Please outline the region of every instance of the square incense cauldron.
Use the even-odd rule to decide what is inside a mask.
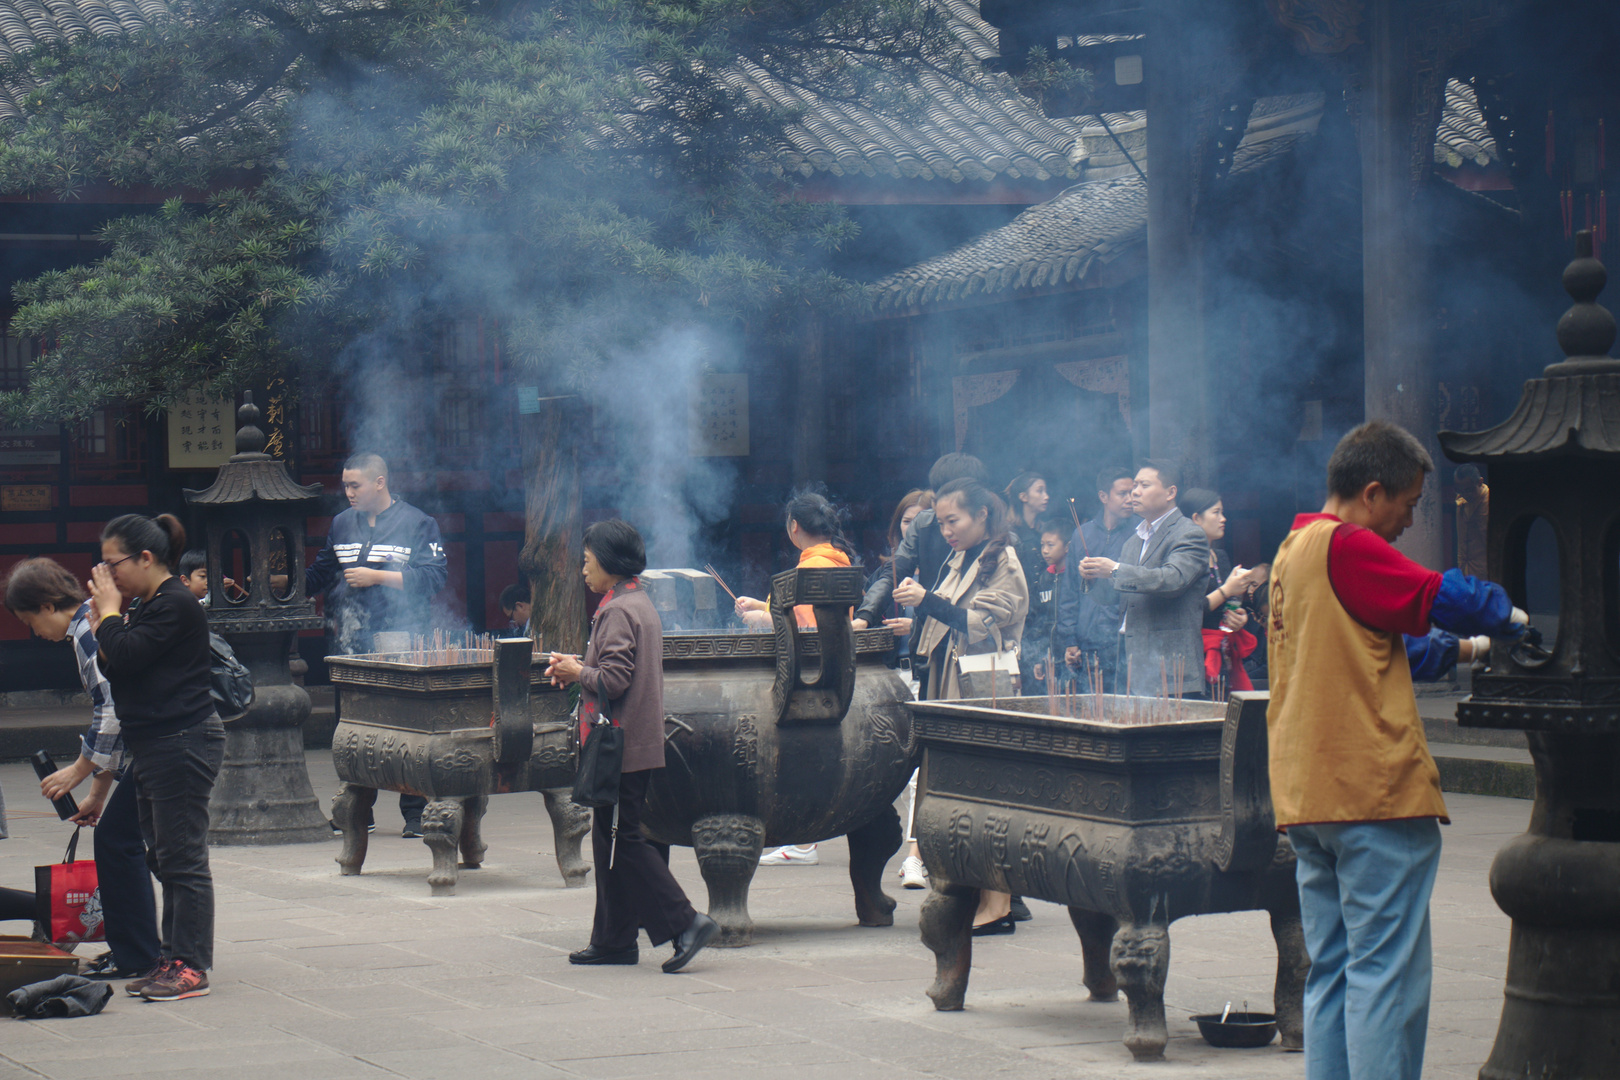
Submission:
[[[1303,982],[1309,967],[1300,922],[1292,849],[1275,830],[1269,792],[1264,693],[1235,693],[1227,704],[1188,701],[1158,707],[1159,722],[1114,722],[1109,718],[1153,715],[1140,698],[1088,695],[1079,711],[1102,721],[1053,715],[1047,698],[918,702],[911,705],[923,752],[914,827],[933,887],[921,915],[922,940],[937,954],[937,978],[929,992],[939,1010],[962,1009],[971,962],[971,926],[980,888],[1037,898],[1067,906],[1081,941],[1085,983],[1094,1000],[1112,1001],[1123,988],[1130,1004],[1125,1043],[1139,1061],[1161,1059],[1167,1038],[1162,995],[1169,962],[1169,923],[1186,915],[1267,909],[1279,955],[1274,1005],[1285,1048],[1301,1048]]]
[[[552,688],[543,675],[547,658],[526,638],[496,641],[487,658],[421,663],[409,653],[328,657],[332,682],[339,687],[339,720],[333,736],[333,761],[344,786],[333,802],[333,818],[345,837],[338,861],[345,875],[359,874],[366,855],[369,826],[378,789],[415,794],[428,798],[422,817],[422,837],[435,859],[429,882],[435,895],[453,895],[459,869],[480,867],[484,850],[479,826],[490,795],[518,791],[541,791],[554,827],[558,865],[569,888],[583,885],[589,869],[580,852],[581,839],[590,827],[590,813],[570,801],[578,744],[566,691]]]

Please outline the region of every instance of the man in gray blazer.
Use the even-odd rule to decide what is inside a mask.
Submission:
[[[1208,591],[1203,587],[1208,570],[1210,548],[1204,532],[1175,508],[1179,479],[1176,468],[1166,461],[1148,460],[1137,471],[1132,495],[1134,510],[1140,519],[1135,534],[1126,539],[1119,561],[1099,556],[1080,560],[1080,573],[1087,579],[1107,578],[1123,600],[1124,667],[1133,693],[1155,695],[1164,687],[1175,693],[1179,671],[1181,696],[1200,696],[1205,690],[1201,632]]]

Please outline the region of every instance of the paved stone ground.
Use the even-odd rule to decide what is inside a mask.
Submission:
[[[0,1023],[0,1076],[64,1080],[161,1074],[167,1078],[414,1078],[724,1078],[728,1080],[906,1080],[920,1078],[1302,1077],[1303,1057],[1278,1050],[1218,1051],[1202,1043],[1188,1014],[1219,1010],[1227,999],[1269,1010],[1274,953],[1264,913],[1194,918],[1175,923],[1168,991],[1171,1037],[1165,1064],[1135,1065],[1120,1043],[1125,1005],[1086,1002],[1077,940],[1062,909],[1041,903],[1016,935],[979,942],[966,1012],[936,1013],[924,995],[934,963],[916,934],[922,891],[891,890],[901,901],[893,929],[854,926],[843,842],[824,844],[819,867],[761,868],[751,896],[759,943],[745,950],[708,950],[676,977],[657,970],[667,950],[645,951],[639,968],[571,968],[565,954],[587,941],[593,891],[562,889],[539,795],[494,798],[486,823],[489,863],[463,875],[457,897],[430,898],[424,845],[397,838],[398,818],[385,796],[365,875],[342,879],[333,860],[336,842],[273,848],[215,848],[213,858],[219,897],[217,963],[212,997],[167,1005],[138,1003],[119,994],[98,1018]],[[1434,909],[1437,971],[1426,1076],[1472,1080],[1490,1048],[1499,1012],[1509,924],[1488,896],[1487,869],[1498,846],[1525,827],[1530,806],[1524,801],[1455,795]],[[34,865],[60,858],[67,831],[33,793],[36,782],[25,765],[4,765],[0,771],[14,838],[0,845],[0,883],[24,885]],[[675,871],[700,908],[706,895],[690,850],[676,849]],[[313,753],[312,775],[323,800],[336,786],[330,763]]]

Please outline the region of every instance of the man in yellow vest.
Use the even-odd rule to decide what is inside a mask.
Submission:
[[[1409,525],[1433,459],[1413,436],[1390,423],[1370,420],[1343,437],[1328,463],[1328,499],[1321,513],[1298,515],[1273,564],[1269,633],[1271,696],[1268,712],[1272,798],[1277,822],[1294,847],[1305,935],[1312,966],[1305,990],[1306,1080],[1419,1080],[1424,1052],[1432,970],[1428,907],[1440,855],[1440,823],[1449,821],[1416,703],[1403,634],[1425,635],[1432,624],[1453,633],[1517,637],[1528,621],[1499,587],[1451,570],[1442,575],[1408,560],[1391,545]]]

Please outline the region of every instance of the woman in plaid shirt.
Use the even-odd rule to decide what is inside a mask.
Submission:
[[[73,820],[76,824],[95,826],[94,849],[108,951],[90,966],[91,977],[124,978],[145,976],[157,963],[160,946],[151,878],[137,814],[138,787],[133,777],[123,778],[123,745],[110,687],[97,662],[98,644],[89,618],[90,604],[81,585],[69,571],[50,559],[36,558],[19,563],[5,582],[5,605],[37,635],[53,642],[71,638],[82,684],[92,703],[92,717],[77,760],[40,782],[45,798],[59,798],[93,775],[91,789]]]

